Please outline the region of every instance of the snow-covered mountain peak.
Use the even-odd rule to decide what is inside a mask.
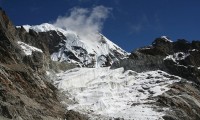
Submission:
[[[161,36],[160,38],[164,39],[169,42],[174,42],[167,37],[168,36]]]
[[[115,61],[122,59],[128,55],[128,53],[115,44],[104,36],[102,34],[93,32],[94,33],[90,33],[83,35],[84,34],[79,34],[80,31],[78,32],[67,29],[64,29],[60,28],[48,23],[44,23],[40,25],[29,26],[31,25],[24,25],[23,27],[28,33],[30,29],[33,30],[38,33],[43,32],[56,31],[58,35],[62,38],[59,44],[55,45],[56,49],[51,55],[52,60],[57,61],[66,61],[70,62],[77,63],[82,66],[93,67],[105,66],[109,66]]]
[[[61,28],[55,27],[54,25],[47,23],[42,23],[44,24],[36,25],[31,25],[33,26],[29,25],[24,25],[22,26],[28,33],[30,28],[31,29],[35,31],[36,32],[46,32],[54,30],[55,31],[65,32],[65,30]],[[21,28],[21,26],[16,26],[17,28]]]
[[[32,29],[37,32],[46,32],[52,30],[58,31],[57,30],[59,29],[55,27],[51,24],[47,23],[44,23],[40,25],[31,26],[30,29]]]

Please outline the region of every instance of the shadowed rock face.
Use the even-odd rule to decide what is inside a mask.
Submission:
[[[18,118],[34,120],[35,119],[42,119],[46,117],[53,118],[64,118],[64,110],[61,105],[57,99],[56,93],[56,89],[52,85],[46,81],[44,76],[42,72],[35,72],[32,66],[28,61],[36,62],[34,64],[39,64],[43,62],[33,59],[37,56],[41,56],[41,53],[36,53],[28,58],[24,54],[20,49],[16,42],[20,38],[16,36],[16,31],[12,24],[9,20],[4,11],[0,10],[0,56],[1,54],[0,63],[0,107],[0,115],[6,118],[13,119],[20,119]],[[27,62],[27,64],[24,64],[23,60]]]
[[[5,120],[13,119],[14,120],[61,120],[66,118],[66,112],[64,108],[61,104],[58,99],[57,93],[57,89],[51,84],[46,76],[47,63],[49,62],[48,54],[47,50],[50,51],[52,50],[55,43],[56,45],[58,41],[53,41],[57,38],[46,38],[44,42],[42,43],[38,41],[44,38],[36,39],[38,40],[34,42],[31,42],[33,36],[38,35],[33,32],[35,31],[30,31],[29,35],[24,34],[22,29],[20,32],[15,29],[11,22],[8,18],[3,10],[0,10],[0,71],[0,119]],[[36,46],[40,46],[45,54],[36,51],[31,54],[33,55],[26,56],[20,48],[17,43],[18,40],[21,40],[20,37],[25,39],[29,43]],[[45,39],[45,33],[41,33]],[[76,117],[80,114],[76,113]],[[54,35],[54,32],[49,31]]]
[[[170,90],[156,98],[157,100],[157,104],[164,107],[168,107],[169,109],[166,114],[163,118],[166,120],[200,120],[200,96],[199,98],[200,90],[200,68],[199,70],[200,64],[200,41],[196,41],[188,42],[182,39],[175,42],[171,42],[164,38],[157,38],[151,45],[143,48],[137,49],[136,51],[132,52],[129,58],[120,61],[113,64],[111,68],[123,67],[127,70],[133,70],[139,72],[155,70],[162,70],[174,75],[179,76],[186,79],[181,81],[170,86]]]
[[[158,38],[151,44],[153,45],[142,48],[136,50],[136,51],[132,52],[129,58],[122,60],[119,62],[114,63],[111,67],[112,68],[124,67],[127,70],[133,70],[139,72],[154,70],[163,70],[172,74],[188,79],[197,83],[200,83],[200,70],[197,68],[200,67],[200,59],[199,61],[200,55],[200,41],[194,41],[191,43],[187,42],[186,40],[182,40],[182,39],[175,42],[171,42],[164,39],[166,38]]]
[[[65,39],[66,39],[65,36],[64,36],[61,34],[57,35],[59,34],[55,31],[42,32],[36,33],[34,30],[30,29],[29,32],[25,32],[27,31],[23,28],[23,25],[21,28],[17,28],[17,31],[21,40],[22,41],[30,45],[34,46],[43,50],[45,54],[50,55],[48,54],[52,54],[53,52],[58,50],[58,48],[56,47],[59,43]]]

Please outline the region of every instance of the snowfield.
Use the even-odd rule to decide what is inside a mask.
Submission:
[[[156,101],[150,98],[160,95],[170,89],[167,86],[175,82],[179,82],[181,78],[169,74],[160,70],[140,73],[135,72],[130,70],[126,71],[122,68],[112,70],[108,67],[104,68],[77,68],[64,72],[57,74],[57,80],[54,81],[54,83],[61,91],[65,92],[70,99],[75,102],[70,104],[65,103],[69,105],[67,109],[71,109],[82,113],[90,116],[90,119],[96,119],[100,120],[104,119],[106,120],[112,118],[119,118],[139,120],[162,120],[162,116],[164,115],[164,111],[168,108],[160,108],[152,104]]]

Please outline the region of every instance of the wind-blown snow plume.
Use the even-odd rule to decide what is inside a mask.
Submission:
[[[99,35],[97,33],[101,31],[103,26],[103,24],[105,20],[108,16],[109,12],[110,12],[111,8],[109,8],[102,6],[97,6],[91,9],[81,8],[75,8],[71,9],[71,11],[69,15],[63,16],[59,16],[55,22],[56,23],[53,23],[55,26],[60,27],[64,29],[69,29],[75,31],[80,35],[81,39],[92,40],[98,40]]]

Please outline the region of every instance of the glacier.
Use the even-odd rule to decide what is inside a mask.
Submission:
[[[168,108],[160,108],[152,103],[157,102],[152,98],[162,94],[170,89],[168,86],[176,82],[180,81],[181,78],[177,76],[171,75],[165,72],[159,70],[139,73],[130,70],[126,71],[122,68],[114,69],[110,69],[108,66],[103,68],[77,68],[73,69],[63,72],[57,74],[57,78],[54,82],[54,85],[68,96],[74,102],[70,103],[66,103],[64,100],[63,103],[67,104],[67,109],[77,111],[81,113],[89,115],[91,120],[95,119],[104,120],[115,118],[122,118],[126,120],[130,119],[139,120],[162,120],[162,116],[164,115],[164,111]]]

